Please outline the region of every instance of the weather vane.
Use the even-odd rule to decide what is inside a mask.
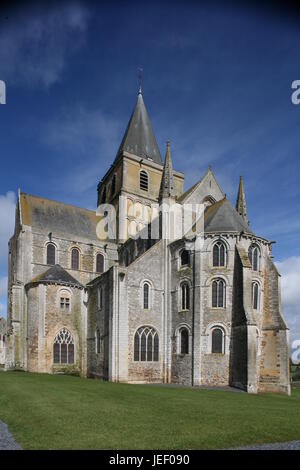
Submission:
[[[138,69],[138,81],[139,89],[139,93],[141,93],[142,89],[142,74],[143,70],[140,66]]]

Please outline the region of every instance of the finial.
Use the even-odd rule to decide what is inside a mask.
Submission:
[[[138,69],[138,81],[139,87],[138,94],[142,94],[142,74],[143,70],[140,66]]]
[[[209,165],[209,169],[211,172],[212,168],[211,165]]]
[[[169,146],[170,148],[170,142],[169,138],[166,142],[168,148]]]

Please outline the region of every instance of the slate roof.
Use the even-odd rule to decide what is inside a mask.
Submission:
[[[70,286],[75,287],[83,288],[83,285],[72,276],[63,268],[58,264],[56,264],[41,274],[32,279],[27,285],[36,284],[57,284]]]
[[[20,193],[20,200],[21,222],[22,224],[31,226],[42,232],[48,231],[54,232],[56,236],[59,234],[70,234],[75,240],[79,237],[94,241],[98,240],[96,233],[96,226],[100,219],[96,215],[96,211],[86,209],[28,194]]]
[[[233,207],[229,201],[225,196],[224,198],[205,209],[204,220],[204,228],[205,232],[220,232],[233,231],[239,232],[243,231],[250,234],[254,235],[254,234],[248,225],[244,220]]]
[[[143,99],[141,91],[139,91],[138,97],[133,111],[123,138],[117,154],[117,159],[120,152],[126,151],[144,159],[149,159],[158,164],[162,165],[162,161],[159,149],[153,132],[146,108]]]

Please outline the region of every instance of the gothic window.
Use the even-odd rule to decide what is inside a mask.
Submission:
[[[189,333],[187,329],[188,328],[182,328],[180,332],[180,353],[183,354],[189,354]]]
[[[252,266],[252,270],[257,271],[259,270],[259,248],[255,245],[251,245],[249,248],[248,252],[248,256],[251,264]]]
[[[114,174],[112,179],[111,188],[111,196],[114,196],[116,189],[116,175]]]
[[[253,309],[257,310],[258,308],[258,302],[259,286],[257,282],[254,282],[252,285],[252,301]]]
[[[53,345],[53,360],[54,364],[74,364],[74,342],[72,337],[69,331],[64,327],[56,336]]]
[[[218,242],[214,244],[213,249],[213,266],[216,267],[221,266],[225,266],[225,247],[223,243],[222,242]]]
[[[215,279],[212,284],[212,307],[215,308],[224,308],[225,306],[225,282],[221,279]]]
[[[149,302],[150,286],[146,281],[143,285],[143,308],[145,309],[149,309]]]
[[[190,291],[189,284],[186,282],[185,282],[181,284],[181,309],[184,310],[189,310],[190,306]]]
[[[79,250],[77,248],[73,248],[71,254],[71,268],[75,270],[78,270],[79,268]]]
[[[55,265],[56,258],[55,254],[56,256],[55,250],[56,252],[55,245],[52,244],[48,244],[47,247],[47,264],[50,265]]]
[[[134,341],[134,361],[147,361],[149,362],[158,361],[159,353],[159,340],[157,331],[153,328],[148,326],[144,326],[139,328],[135,334]]]
[[[99,287],[97,291],[97,303],[98,309],[102,309],[103,303],[103,291],[102,287]]]
[[[183,250],[181,253],[180,257],[181,263],[182,268],[184,266],[188,266],[190,262],[190,254],[188,250]]]
[[[140,170],[140,189],[145,190],[143,191],[148,191],[148,175],[146,171],[142,170],[141,172]]]
[[[224,353],[224,334],[221,328],[214,328],[212,331],[211,343],[212,347],[211,352],[214,353]]]
[[[95,333],[95,346],[96,354],[99,354],[101,350],[101,342],[100,331],[97,327]]]
[[[97,273],[102,274],[104,271],[104,256],[100,253],[98,253],[96,259],[96,271]]]

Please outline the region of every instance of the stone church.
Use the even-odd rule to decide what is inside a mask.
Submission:
[[[264,391],[290,393],[289,372],[289,331],[281,311],[280,276],[271,257],[271,241],[254,233],[248,222],[243,182],[240,178],[235,208],[222,191],[210,167],[196,184],[184,192],[184,173],[173,168],[169,141],[163,163],[144,103],[140,89],[137,100],[115,159],[97,186],[97,206],[113,207],[116,215],[116,236],[103,236],[109,230],[105,225],[99,228],[107,214],[32,195],[19,191],[16,209],[15,231],[9,242],[8,304],[6,332],[1,337],[1,345],[5,349],[4,368],[44,373],[72,373],[119,382],[138,383],[173,383],[197,386],[235,386],[251,393]],[[204,208],[201,216],[202,230],[166,237],[162,235],[168,215],[160,206],[169,208],[199,205]],[[152,223],[158,227],[158,236],[152,236]],[[172,224],[180,227],[182,222],[177,215]]]

